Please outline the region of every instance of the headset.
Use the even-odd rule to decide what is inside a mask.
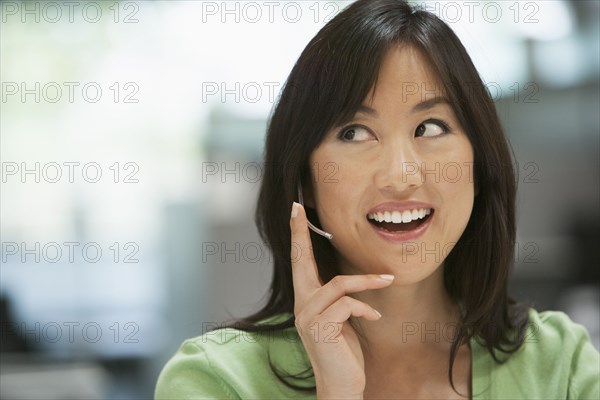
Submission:
[[[332,234],[324,231],[314,226],[307,218],[308,225],[311,230],[320,235],[330,240],[332,240],[333,236]],[[299,182],[298,180],[298,195],[299,203],[303,206],[304,206],[302,189],[300,180]]]

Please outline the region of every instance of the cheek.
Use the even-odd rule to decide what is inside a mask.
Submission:
[[[443,197],[444,212],[446,216],[443,228],[446,237],[451,241],[457,241],[462,234],[467,224],[471,214],[474,202],[474,185],[472,177],[465,168],[457,173],[457,168],[452,168],[451,172],[448,168],[448,175],[444,176],[439,186]]]
[[[362,185],[367,181],[364,175],[364,169],[357,168],[356,163],[338,161],[325,163],[313,173],[317,207],[319,211],[320,218],[323,223],[333,218],[338,219],[347,218],[356,211],[356,205],[360,204],[359,199]]]
[[[442,161],[441,180],[443,190],[453,201],[456,211],[464,210],[470,215],[474,199],[473,153],[472,148],[467,138],[463,137],[461,143],[456,146],[456,150],[448,155],[446,159]]]
[[[448,191],[452,197],[452,208],[457,217],[465,218],[469,216],[472,210],[474,199],[474,186],[472,182],[465,179],[458,182],[450,183],[447,185],[450,187]]]

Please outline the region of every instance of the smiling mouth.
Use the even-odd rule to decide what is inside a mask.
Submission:
[[[389,232],[411,231],[416,229],[428,220],[433,215],[434,210],[430,208],[428,209],[420,209],[400,211],[371,213],[367,215],[367,218],[370,223],[379,229]]]

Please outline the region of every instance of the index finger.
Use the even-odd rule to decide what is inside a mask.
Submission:
[[[305,210],[301,204],[294,202],[292,205],[292,215],[290,220],[291,236],[291,260],[294,290],[297,296],[312,290],[317,289],[323,286],[323,282],[319,274],[314,256],[312,250],[312,243],[310,237]],[[297,254],[293,254],[295,250]]]

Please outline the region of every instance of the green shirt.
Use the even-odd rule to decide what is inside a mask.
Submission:
[[[158,378],[155,395],[156,400],[171,399],[275,399],[298,398],[315,399],[315,393],[294,390],[279,381],[269,366],[269,360],[280,373],[298,374],[310,367],[310,361],[295,328],[291,327],[276,333],[251,333],[231,328],[219,329],[185,341],[177,352],[168,362]],[[586,328],[570,320],[565,313],[553,311],[538,312],[530,308],[530,318],[525,341],[518,351],[510,355],[504,364],[497,364],[486,349],[475,338],[471,339],[473,399],[600,399],[600,355],[591,343]],[[314,376],[306,380],[287,378],[289,382],[299,386],[314,386]],[[269,319],[264,322],[283,321],[292,314],[283,314]]]

